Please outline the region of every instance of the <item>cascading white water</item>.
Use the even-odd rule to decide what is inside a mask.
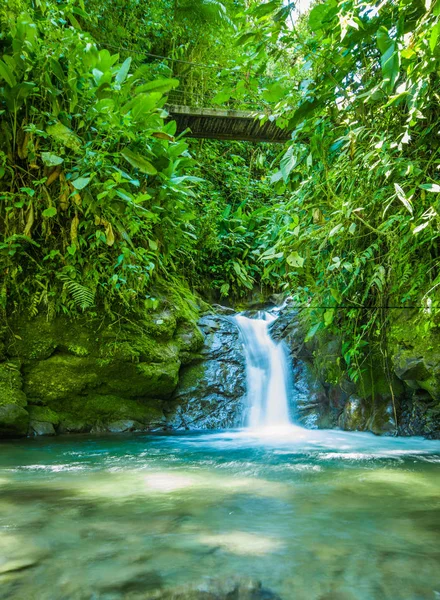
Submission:
[[[246,363],[247,391],[247,399],[249,410],[247,426],[251,428],[264,428],[284,426],[290,426],[288,398],[292,388],[288,365],[287,350],[284,343],[276,343],[271,337],[268,329],[270,324],[276,317],[264,311],[260,318],[254,319],[239,315],[234,318],[242,334]]]

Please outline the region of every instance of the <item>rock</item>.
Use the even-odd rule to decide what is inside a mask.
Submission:
[[[233,308],[217,304],[213,304],[212,307],[218,315],[227,315],[231,316],[235,314],[235,310]]]
[[[0,364],[0,437],[21,437],[27,435],[29,420],[29,414],[25,408],[27,405],[27,399],[25,394],[22,390],[21,362],[17,360],[9,360]]]
[[[396,374],[400,379],[405,380],[424,381],[430,377],[430,373],[426,365],[423,357],[413,357],[410,355],[398,354],[394,360],[394,370]]]
[[[118,433],[134,431],[141,431],[146,428],[143,424],[137,421],[129,420],[121,420],[110,423],[107,427],[107,430],[113,433]]]
[[[0,406],[0,437],[22,437],[27,435],[29,424],[29,413],[23,408],[16,404],[5,404]]]
[[[176,360],[162,363],[143,363],[123,362],[110,360],[106,361],[98,360],[94,357],[80,357],[67,354],[56,354],[48,359],[29,365],[25,370],[25,391],[28,398],[49,404],[76,395],[98,391],[102,394],[116,394],[127,398],[140,397],[167,397],[172,393],[177,384],[180,361]]]
[[[30,420],[30,435],[43,436],[51,436],[56,434],[53,424],[48,422]]]
[[[365,430],[365,418],[366,408],[363,399],[355,395],[352,395],[347,402],[339,419],[339,426],[343,429],[353,431],[361,431]]]
[[[173,428],[198,429],[210,429],[232,427],[242,424],[244,416],[244,401],[246,393],[245,378],[245,362],[239,330],[232,321],[222,316],[214,315],[206,315],[198,323],[204,335],[204,345],[200,354],[199,361],[184,368],[169,411],[168,419]]]

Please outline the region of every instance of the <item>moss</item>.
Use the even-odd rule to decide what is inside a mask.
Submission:
[[[5,405],[16,405],[20,407],[25,407],[27,403],[26,395],[22,390],[22,378],[20,370],[20,362],[12,360],[0,364],[0,406]]]
[[[88,349],[83,346],[77,345],[71,345],[69,346],[68,347],[68,352],[76,356],[88,356],[90,353]]]
[[[0,437],[22,437],[28,434],[29,423],[29,413],[23,408],[16,404],[4,404],[0,406]]]
[[[159,424],[165,420],[160,401],[156,400],[150,400],[146,402],[124,398],[114,395],[104,395],[96,394],[83,397],[75,397],[59,403],[59,409],[58,416],[61,427],[67,430],[79,429],[84,430],[89,430],[98,423],[104,424],[126,419],[130,419],[143,423],[144,425]]]
[[[59,424],[60,418],[59,414],[53,410],[46,406],[29,405],[27,409],[30,416],[31,420],[39,422],[45,422],[50,423],[55,425]]]

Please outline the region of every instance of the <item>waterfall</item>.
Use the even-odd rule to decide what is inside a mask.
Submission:
[[[268,327],[275,317],[268,312],[260,313],[259,318],[248,318],[242,315],[235,316],[235,320],[242,334],[246,364],[248,415],[247,426],[251,428],[264,428],[290,425],[288,400],[291,389],[287,351],[284,343],[275,343],[270,336]]]

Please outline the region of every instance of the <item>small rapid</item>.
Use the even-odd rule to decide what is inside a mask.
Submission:
[[[292,424],[289,412],[289,400],[292,390],[292,382],[289,367],[287,349],[284,343],[277,343],[270,337],[269,326],[277,318],[268,312],[263,312],[258,314],[258,318],[249,318],[243,315],[236,315],[235,320],[242,334],[246,365],[247,395],[248,415],[246,425],[252,429],[262,429],[288,427]]]

